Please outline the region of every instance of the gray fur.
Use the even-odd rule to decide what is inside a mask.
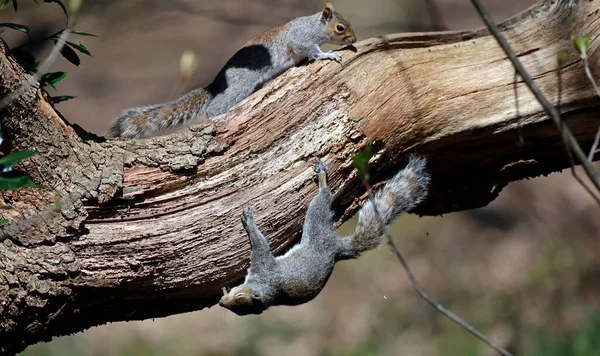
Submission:
[[[108,133],[109,137],[127,137],[138,138],[147,137],[167,128],[177,126],[206,114],[209,119],[220,115],[253,93],[256,89],[306,58],[313,60],[334,60],[341,63],[341,56],[332,52],[323,53],[320,48],[323,43],[346,44],[354,43],[356,39],[350,24],[334,11],[330,4],[322,11],[314,15],[296,18],[285,25],[257,36],[231,57],[215,78],[213,82],[203,89],[198,89],[173,102],[136,108],[123,111],[120,116],[110,123]],[[337,33],[331,25],[341,23],[346,29],[343,34]],[[324,19],[325,13],[330,14],[330,18]],[[145,122],[140,121],[145,118]]]
[[[172,102],[129,109],[125,110],[115,119],[109,125],[107,137],[119,137],[142,138],[151,136],[163,130],[183,124],[193,119],[199,118],[206,110],[207,104],[211,101],[197,102],[198,95],[204,95],[209,97],[205,90],[201,88],[192,91]],[[142,117],[145,126],[141,127],[136,124],[135,117]]]
[[[309,205],[303,226],[302,240],[283,256],[275,257],[271,255],[267,241],[257,228],[251,211],[248,207],[243,213],[242,221],[251,241],[251,261],[244,283],[225,293],[219,304],[239,315],[258,314],[274,305],[296,305],[312,300],[323,288],[332,272],[336,261],[358,257],[362,252],[378,247],[383,233],[382,226],[375,212],[374,205],[384,225],[388,225],[403,212],[412,210],[426,198],[430,180],[425,159],[411,156],[408,165],[391,179],[387,184],[362,206],[359,212],[359,221],[354,233],[347,237],[338,237],[333,229],[331,204],[333,199],[325,178],[327,167],[321,160],[316,159],[315,168],[319,184],[319,192]]]
[[[338,240],[338,251],[340,259],[356,258],[362,253],[378,246],[384,233],[383,229],[393,222],[402,212],[414,210],[427,196],[430,178],[426,166],[426,159],[411,156],[408,165],[387,182],[385,186],[363,205],[359,211],[359,216],[357,226],[353,235]],[[375,207],[379,215],[376,214]]]

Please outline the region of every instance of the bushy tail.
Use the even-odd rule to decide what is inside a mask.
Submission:
[[[426,158],[411,156],[408,165],[398,173],[377,192],[360,208],[359,213],[358,223],[353,235],[339,239],[338,259],[356,258],[363,252],[376,248],[380,243],[383,233],[382,225],[388,227],[401,213],[412,210],[418,206],[426,197],[428,193],[430,178],[426,165]]]
[[[152,136],[163,130],[183,124],[190,120],[200,117],[205,111],[212,98],[208,92],[204,89],[200,88],[192,91],[180,98],[172,102],[168,103],[135,108],[123,111],[118,118],[114,119],[109,125],[107,137],[119,137],[142,138]]]

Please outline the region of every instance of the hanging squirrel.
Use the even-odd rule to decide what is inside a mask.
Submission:
[[[250,263],[244,283],[228,291],[223,287],[224,296],[219,300],[219,305],[226,308],[239,315],[259,314],[271,306],[280,305],[298,305],[309,301],[317,296],[326,283],[337,261],[356,258],[362,253],[377,247],[384,232],[381,226],[387,226],[402,213],[414,209],[425,199],[428,193],[430,178],[425,159],[411,156],[408,165],[391,179],[360,208],[357,227],[351,236],[338,237],[333,228],[332,195],[326,181],[327,165],[317,158],[313,169],[317,176],[319,192],[309,205],[303,226],[301,241],[282,256],[276,257],[272,255],[267,241],[257,227],[250,207],[242,212],[242,223],[249,237],[251,246]]]
[[[319,46],[325,43],[347,45],[356,42],[355,34],[349,22],[336,12],[331,4],[327,3],[322,11],[314,15],[297,18],[284,25],[265,32],[253,38],[231,57],[212,82],[207,87],[194,90],[172,102],[129,109],[124,111],[109,124],[108,137],[122,137],[141,138],[151,136],[162,130],[180,125],[205,114],[210,118],[220,115],[247,97],[262,85],[307,58],[311,60],[334,60],[341,63],[340,55],[331,51],[323,53]]]

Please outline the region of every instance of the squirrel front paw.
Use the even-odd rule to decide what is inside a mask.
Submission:
[[[341,56],[338,54],[332,51],[328,51],[330,52],[323,53],[328,57],[325,58],[329,59],[334,60],[339,63],[341,64],[342,60]]]
[[[335,61],[339,63],[342,63],[342,56],[341,56],[333,51],[329,51],[329,52],[325,53],[331,56],[329,58],[334,60]]]
[[[319,60],[334,60],[339,63],[341,63],[342,59],[340,55],[332,51],[327,52],[315,54],[314,59]]]

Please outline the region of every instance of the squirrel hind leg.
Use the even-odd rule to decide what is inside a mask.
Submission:
[[[270,252],[270,248],[266,239],[256,225],[252,211],[250,207],[247,207],[242,213],[242,224],[248,235],[250,241],[251,249],[250,259],[251,261],[251,268],[258,269],[268,267],[273,263],[274,259]]]

